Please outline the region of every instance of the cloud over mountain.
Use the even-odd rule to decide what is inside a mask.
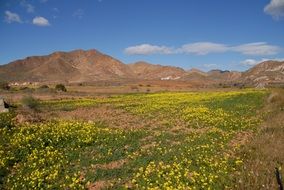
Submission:
[[[220,53],[228,51],[229,48],[226,45],[222,44],[215,43],[209,42],[196,42],[198,43],[186,44],[184,45],[176,51],[179,53],[191,53],[199,55],[205,55],[209,53]]]
[[[160,46],[148,44],[140,44],[142,45],[133,46],[129,47],[124,50],[125,53],[131,55],[142,55],[159,54],[168,54],[173,53],[172,49],[168,47],[164,46]]]
[[[181,54],[186,53],[184,54],[206,55],[212,53],[216,53],[235,52],[247,55],[261,56],[264,55],[273,55],[279,53],[281,48],[275,45],[271,45],[265,42],[248,43],[234,46],[230,46],[225,44],[209,42],[197,42],[195,43],[191,43],[185,44],[180,47],[175,49],[170,47],[147,44],[143,44],[129,47],[124,50],[125,53],[131,55],[139,55],[162,54]]]
[[[238,46],[232,47],[231,48],[232,51],[239,52],[246,55],[272,55],[277,54],[280,50],[280,48],[274,45],[270,45],[265,42],[258,42],[254,43],[250,43],[244,44]]]

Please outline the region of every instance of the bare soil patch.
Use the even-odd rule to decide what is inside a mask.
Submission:
[[[122,159],[120,160],[112,161],[112,162],[104,164],[97,164],[92,166],[93,169],[102,169],[106,170],[111,169],[116,169],[120,168],[125,164],[127,163],[127,159]]]

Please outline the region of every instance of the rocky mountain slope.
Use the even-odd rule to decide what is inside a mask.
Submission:
[[[266,61],[261,63],[242,73],[241,80],[242,82],[256,86],[262,87],[263,86],[271,85],[271,86],[279,84],[284,84],[284,61]]]
[[[46,56],[39,56],[27,57],[26,59],[20,60],[15,61],[8,64],[0,67],[0,79],[4,79],[10,81],[27,81],[42,82],[46,81],[53,82],[62,81],[75,82],[92,81],[103,80],[118,79],[129,78],[133,77],[133,73],[129,67],[121,62],[107,55],[101,53],[95,50],[89,50],[87,51],[79,50],[68,52],[56,52]]]
[[[177,67],[167,66],[156,65],[145,62],[136,62],[136,63],[128,65],[136,76],[137,78],[142,79],[152,79],[171,80],[177,80],[181,78],[182,76],[186,75],[186,71],[182,69]]]

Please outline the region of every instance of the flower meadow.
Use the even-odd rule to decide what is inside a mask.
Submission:
[[[219,92],[173,92],[146,94],[138,94],[118,95],[104,98],[45,101],[41,103],[41,109],[55,105],[63,109],[64,104],[73,109],[84,107],[90,109],[94,106],[98,107],[107,105],[113,109],[121,109],[145,121],[145,127],[137,128],[131,126],[123,128],[111,128],[105,123],[96,120],[90,121],[78,121],[57,119],[39,123],[15,123],[10,115],[1,114],[0,121],[8,125],[1,125],[0,132],[0,187],[4,189],[158,189],[230,189],[234,188],[233,174],[239,169],[243,162],[242,158],[235,156],[243,142],[238,138],[244,134],[253,134],[262,121],[263,115],[260,111],[263,105],[263,100],[268,92],[257,90],[241,90],[243,91]]]

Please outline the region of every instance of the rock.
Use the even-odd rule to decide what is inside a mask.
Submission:
[[[7,105],[4,101],[4,99],[0,97],[0,113],[7,112],[9,112],[9,110],[8,110],[6,105]]]

